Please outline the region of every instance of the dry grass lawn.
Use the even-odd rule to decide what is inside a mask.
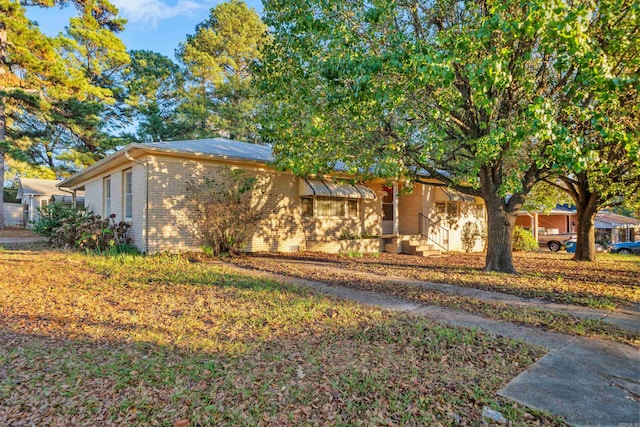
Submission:
[[[0,251],[0,425],[156,425],[171,426],[180,419],[191,425],[480,425],[483,405],[499,410],[515,425],[561,425],[562,421],[497,397],[496,391],[543,354],[540,349],[505,339],[494,338],[475,331],[451,327],[319,296],[305,289],[226,273],[220,265],[191,262],[185,257],[89,256],[75,253],[15,251]]]
[[[230,261],[242,266],[324,282],[331,284],[379,292],[419,302],[472,312],[492,318],[569,334],[602,338],[640,346],[640,336],[599,320],[585,319],[540,308],[512,306],[506,303],[484,301],[469,297],[454,295],[442,291],[426,289],[394,282],[392,276],[407,277],[437,283],[447,283],[474,288],[504,292],[520,296],[539,298],[549,301],[611,309],[626,306],[640,301],[640,258],[615,255],[603,256],[604,260],[597,263],[579,263],[571,261],[568,256],[555,254],[516,254],[516,262],[522,274],[518,275],[487,273],[481,270],[484,259],[480,254],[454,254],[450,256],[423,258],[406,255],[378,254],[354,257],[307,252],[294,254],[277,254],[231,258]],[[374,280],[353,275],[353,270],[375,274],[379,277]],[[330,265],[343,268],[338,272],[326,270],[322,265]],[[316,261],[316,263],[290,263],[291,259]]]
[[[448,256],[432,257],[421,257],[383,253],[379,254],[352,256],[304,252],[290,255],[264,255],[284,259],[290,258],[329,262],[354,270],[376,273],[382,276],[399,276],[439,283],[449,283],[461,286],[502,292],[525,297],[539,298],[554,302],[588,306],[594,308],[613,309],[640,302],[640,257],[605,254],[599,254],[597,263],[575,262],[571,260],[572,255],[561,253],[514,253],[515,264],[521,275],[515,275],[483,272],[485,257],[482,253],[463,254],[455,253]]]

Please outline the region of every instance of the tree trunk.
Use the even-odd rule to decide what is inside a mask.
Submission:
[[[579,198],[575,201],[577,209],[577,233],[576,252],[573,259],[577,261],[596,261],[595,232],[595,220],[598,208],[598,198],[596,194],[587,191],[581,193]]]
[[[598,194],[590,191],[589,178],[588,174],[584,171],[571,178],[567,177],[559,177],[565,186],[562,189],[571,195],[577,210],[577,232],[576,251],[573,260],[580,261],[596,261],[595,232],[595,218],[600,205],[600,199]]]
[[[512,242],[512,235],[516,217],[515,213],[507,211],[503,198],[493,194],[483,196],[487,209],[488,223],[487,250],[485,271],[509,273],[513,274],[518,273],[513,263]]]
[[[4,229],[4,180],[5,158],[6,130],[6,122],[5,107],[1,98],[0,101],[0,230]],[[0,24],[0,78],[3,78],[5,73],[10,72],[5,68],[7,41],[7,31],[3,24]]]

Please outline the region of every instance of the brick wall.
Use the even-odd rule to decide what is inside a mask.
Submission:
[[[95,213],[103,215],[104,177],[111,176],[111,212],[115,214],[118,221],[124,217],[124,172],[132,169],[133,209],[132,227],[129,234],[133,243],[139,250],[151,253],[196,249],[201,246],[193,236],[185,215],[186,203],[185,189],[188,180],[214,175],[219,168],[230,163],[212,160],[196,160],[160,155],[138,157],[137,161],[148,162],[148,198],[147,225],[145,230],[145,188],[146,172],[144,166],[133,162],[127,162],[93,178],[85,184],[86,206]],[[334,240],[347,231],[357,235],[379,235],[381,230],[381,209],[380,202],[382,181],[366,184],[378,194],[378,200],[360,200],[359,218],[302,218],[297,177],[288,172],[279,172],[264,166],[249,163],[239,164],[235,167],[240,167],[258,179],[253,201],[264,213],[265,217],[258,225],[246,249],[253,252],[266,251],[283,251],[306,250],[306,240]]]
[[[124,219],[124,172],[128,170],[132,170],[133,202],[133,217],[131,221],[132,226],[129,231],[129,236],[132,240],[132,244],[141,251],[145,251],[144,242],[144,213],[145,199],[144,195],[145,177],[145,166],[138,164],[129,162],[93,178],[85,184],[85,206],[88,210],[93,212],[98,215],[103,216],[104,212],[104,182],[106,177],[111,177],[111,213],[116,215],[115,221],[120,221]]]
[[[158,156],[152,156],[150,160],[149,183],[150,188],[149,211],[149,236],[150,252],[183,250],[199,248],[200,244],[194,237],[189,227],[186,216],[185,190],[187,181],[214,175],[225,163],[213,161],[198,161]],[[247,175],[257,177],[257,183],[254,191],[253,202],[266,216],[258,225],[246,249],[253,252],[266,251],[280,251],[303,250],[305,246],[305,237],[300,224],[300,200],[298,196],[297,179],[292,174],[276,172],[267,168],[249,164],[245,164],[240,167],[247,171]]]
[[[399,234],[406,235],[417,235],[419,232],[419,212],[424,212],[424,208],[426,193],[425,186],[421,184],[416,183],[410,193],[404,191],[400,193],[398,200],[398,206]]]

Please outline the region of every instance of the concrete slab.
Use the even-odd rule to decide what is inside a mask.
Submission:
[[[570,343],[565,347],[552,351],[498,392],[502,396],[516,401],[527,406],[546,411],[564,417],[567,422],[573,425],[597,425],[601,426],[628,425],[640,425],[640,407],[637,394],[639,361],[637,357],[633,361],[624,357],[622,361],[606,352],[591,349],[581,343]],[[614,374],[621,370],[625,371],[623,378]]]

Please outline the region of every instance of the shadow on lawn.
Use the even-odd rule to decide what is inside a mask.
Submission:
[[[353,259],[314,253],[316,254],[295,254],[259,255],[277,262],[291,260],[310,266],[314,264],[344,268],[347,274],[350,269],[379,275],[381,281],[390,276],[398,276],[435,283],[451,284],[494,291],[504,292],[527,297],[534,297],[557,302],[565,302],[598,307],[626,306],[638,302],[640,286],[639,279],[640,268],[634,270],[635,264],[629,270],[609,262],[600,264],[601,271],[597,264],[587,266],[567,259],[551,259],[544,255],[539,258],[527,257],[516,257],[522,274],[516,276],[484,272],[477,266],[460,265],[466,261],[471,260],[471,264],[479,264],[482,255],[471,254],[429,259],[405,255],[385,255]],[[558,265],[532,266],[525,267],[525,263],[543,263],[548,260]],[[286,273],[303,278],[308,277],[302,268],[299,272],[292,270]],[[349,281],[341,280],[338,284],[349,286]],[[615,295],[616,288],[627,296]],[[593,291],[584,288],[590,286],[595,286]],[[327,272],[327,278],[331,281],[331,275]],[[612,291],[607,291],[603,286],[607,286]]]
[[[385,420],[397,423],[429,424],[438,421],[450,423],[456,419],[477,425],[483,405],[501,406],[517,420],[538,420],[545,423],[558,421],[535,413],[524,418],[519,405],[501,400],[495,394],[502,384],[520,372],[542,354],[524,345],[485,336],[477,332],[407,319],[392,324],[385,320],[371,325],[328,330],[324,333],[259,342],[237,357],[220,352],[191,351],[187,348],[119,340],[95,340],[58,337],[0,329],[0,358],[5,361],[0,368],[0,421],[9,425],[16,423],[67,425],[113,424],[118,425],[170,425],[178,419],[189,419],[193,425],[241,424],[246,425],[272,424],[285,425],[336,423],[376,424]]]

